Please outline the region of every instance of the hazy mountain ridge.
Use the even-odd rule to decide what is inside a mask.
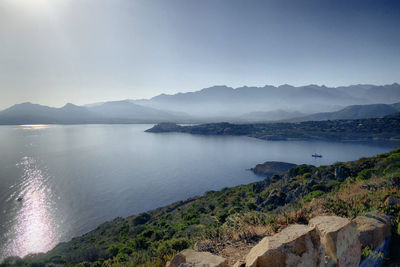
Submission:
[[[125,100],[126,101],[118,101],[106,102],[92,107],[82,106],[77,106],[69,103],[60,108],[55,108],[27,102],[21,104],[17,104],[0,112],[0,124],[75,124],[98,123],[147,123],[165,121],[176,121],[183,122],[190,117],[183,114],[171,113],[151,108],[138,105]]]
[[[400,85],[395,83],[391,85],[376,86],[372,85],[353,85],[346,87],[329,88],[325,86],[312,85],[296,87],[290,85],[255,87],[241,87],[236,89],[225,86],[215,86],[192,92],[170,95],[162,94],[149,99],[112,101],[78,106],[69,103],[60,108],[50,107],[27,102],[15,105],[0,112],[0,124],[36,124],[45,123],[74,124],[97,123],[154,123],[165,122],[188,123],[200,123],[225,121],[239,123],[253,122],[323,120],[375,118],[392,114],[400,110],[400,103],[390,104],[400,98]]]
[[[393,114],[400,112],[400,103],[393,104],[380,104],[358,105],[352,105],[338,111],[334,112],[327,112],[317,113],[305,116],[293,118],[288,120],[292,122],[309,121],[337,120],[354,119],[359,119],[378,118]]]
[[[374,85],[352,85],[345,87],[330,87],[314,85],[295,87],[287,84],[276,87],[267,85],[263,87],[249,87],[245,86],[234,89],[223,85],[206,88],[198,91],[185,93],[179,93],[171,95],[163,94],[154,97],[150,99],[133,100],[134,103],[155,108],[185,112],[193,116],[206,117],[220,116],[223,115],[239,116],[246,113],[257,112],[264,112],[276,110],[284,110],[292,112],[313,113],[319,112],[336,111],[342,107],[350,105],[359,105],[381,103],[386,104],[390,104],[400,98],[400,85],[396,83],[395,84],[378,86]]]

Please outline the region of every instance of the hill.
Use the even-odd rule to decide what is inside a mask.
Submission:
[[[246,113],[253,112],[263,112],[276,110],[297,111],[305,113],[312,113],[324,111],[336,111],[338,106],[358,105],[379,103],[388,104],[393,103],[393,100],[400,99],[400,85],[396,83],[393,84],[380,86],[372,85],[355,85],[344,87],[330,87],[314,85],[295,87],[290,85],[255,87],[240,87],[235,89],[231,87],[223,86],[215,86],[197,91],[193,92],[173,94],[173,95],[162,94],[153,98],[133,101],[138,104],[160,109],[184,112],[194,116],[207,117],[220,116],[239,116]]]
[[[1,266],[20,265],[31,265],[40,266],[79,264],[87,266],[115,266],[128,265],[161,266],[177,252],[192,246],[197,242],[203,246],[202,250],[223,256],[233,262],[252,247],[262,238],[280,231],[292,223],[307,224],[310,218],[323,214],[337,215],[351,219],[372,211],[379,211],[393,217],[394,230],[400,227],[400,205],[396,204],[392,205],[393,200],[400,199],[400,148],[394,151],[369,158],[363,158],[355,161],[317,167],[309,165],[299,165],[280,175],[258,182],[210,192],[154,210],[126,218],[119,218],[101,225],[89,233],[58,245],[52,250],[44,254],[30,255],[24,258],[12,257],[5,260]],[[394,260],[398,255],[389,255],[389,259]],[[394,232],[394,241],[398,240],[398,235]]]
[[[400,103],[396,103],[394,104],[380,104],[358,105],[352,105],[338,111],[332,112],[327,112],[312,114],[307,116],[297,117],[287,121],[311,121],[334,120],[362,119],[373,118],[379,118],[399,112],[400,112]]]
[[[400,113],[387,116],[383,118],[369,119],[347,120],[317,121],[310,121],[295,123],[265,123],[243,124],[219,123],[213,123],[188,126],[181,126],[171,123],[160,123],[147,130],[147,132],[159,133],[164,132],[178,132],[205,135],[227,135],[246,136],[253,137],[265,140],[394,140],[400,140]]]
[[[45,124],[58,123],[62,124],[75,123],[79,123],[100,122],[102,118],[99,118],[90,112],[88,109],[71,104],[67,104],[63,107],[59,108],[55,108],[31,103],[27,102],[27,103],[18,104],[11,107],[0,112],[0,124]]]
[[[129,101],[115,101],[102,103],[98,105],[88,107],[86,106],[77,106],[69,103],[60,108],[56,108],[30,103],[29,102],[15,105],[0,112],[0,124],[70,124],[105,123],[154,123],[166,121],[172,121],[184,123],[188,121],[190,117],[181,113],[163,111],[147,107],[140,106]]]

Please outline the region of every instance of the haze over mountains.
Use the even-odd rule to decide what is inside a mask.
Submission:
[[[90,107],[82,106],[77,106],[69,103],[60,108],[56,108],[30,103],[29,102],[15,105],[7,109],[0,112],[0,124],[75,124],[98,123],[153,123],[167,121],[185,122],[187,116],[172,112],[167,112],[147,107],[140,106],[127,100],[122,101],[116,101],[108,102]]]
[[[215,86],[198,91],[171,95],[163,94],[150,99],[113,101],[82,106],[77,106],[69,103],[60,108],[56,108],[29,103],[18,104],[0,112],[0,124],[47,124],[51,123],[66,124],[107,123],[154,123],[163,122],[192,123],[226,121],[235,122],[260,122],[282,120],[294,121],[348,119],[372,118],[381,117],[399,112],[400,104],[391,104],[400,101],[400,85],[395,83],[390,85],[379,86],[371,85],[356,85],[332,88],[314,85],[295,87],[289,85],[257,87],[242,87],[235,89],[225,86]]]
[[[160,109],[180,111],[185,112],[191,115],[201,117],[226,116],[238,116],[252,112],[281,110],[308,113],[335,111],[349,105],[357,105],[382,103],[387,104],[391,104],[400,100],[400,85],[396,83],[389,85],[378,86],[372,85],[353,85],[345,87],[331,87],[312,85],[296,87],[288,85],[282,85],[278,87],[271,86],[257,87],[241,87],[236,89],[225,86],[215,86],[194,92],[182,93],[171,95],[162,94],[147,100],[137,100],[133,103]]]

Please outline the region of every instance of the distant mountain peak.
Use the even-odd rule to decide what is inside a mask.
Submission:
[[[76,105],[71,103],[67,103],[61,108],[71,108],[80,107]]]
[[[201,92],[216,91],[228,91],[235,90],[231,87],[229,87],[225,85],[216,85],[211,87],[205,88],[204,87],[201,91]]]
[[[281,85],[280,85],[276,88],[294,88],[294,86],[287,84],[283,84]]]

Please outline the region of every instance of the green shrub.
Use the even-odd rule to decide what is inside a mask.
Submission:
[[[305,164],[301,164],[303,165],[299,165],[289,170],[289,175],[292,177],[299,175],[303,175],[311,172],[310,166]]]
[[[365,169],[359,172],[357,176],[357,179],[364,180],[370,179],[372,175],[375,171],[374,167],[369,169]]]
[[[120,252],[120,254],[119,252],[115,258],[116,261],[121,263],[122,262],[126,262],[130,259],[129,258],[127,255]]]
[[[118,254],[120,249],[121,249],[123,245],[119,243],[115,243],[117,244],[113,244],[107,248],[107,250],[113,257],[117,255]]]
[[[216,216],[221,223],[224,223],[229,214],[225,211],[223,211],[218,213],[217,212]]]
[[[132,244],[135,249],[147,249],[149,245],[149,241],[144,237],[143,236],[140,236],[136,237],[136,238],[132,240]]]
[[[303,199],[305,202],[309,202],[314,198],[318,198],[324,194],[324,192],[320,190],[315,190],[317,191],[313,191],[306,195]]]
[[[238,213],[243,209],[239,206],[235,206],[231,208],[230,208],[228,212],[230,216],[231,215],[237,213]]]
[[[326,186],[326,191],[335,191],[339,190],[341,183],[339,181],[335,180],[330,180]]]
[[[319,185],[320,184],[316,184],[311,187],[311,191],[315,191],[319,190],[322,191],[324,189],[323,186]]]
[[[139,215],[133,219],[133,225],[135,226],[143,224],[149,221],[151,217],[151,215],[147,213],[143,213]]]
[[[246,205],[249,210],[254,210],[258,207],[257,206],[255,203],[251,202],[247,202]]]
[[[157,246],[156,251],[158,255],[166,255],[178,252],[187,248],[190,246],[190,241],[186,238],[172,238],[172,239],[165,241],[160,242]]]

